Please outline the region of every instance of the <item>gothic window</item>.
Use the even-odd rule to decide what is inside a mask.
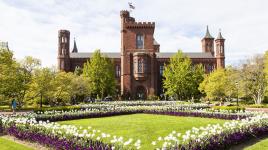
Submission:
[[[120,66],[121,65],[116,65],[116,78],[119,78],[121,74],[121,70],[119,69],[121,69]]]
[[[163,75],[164,67],[163,65],[160,65],[160,75],[162,76]]]
[[[140,59],[138,61],[138,73],[142,73],[143,69],[142,66],[143,68],[143,63],[142,65],[143,61]]]
[[[139,49],[144,49],[144,36],[141,34],[137,34],[136,37],[136,48]]]

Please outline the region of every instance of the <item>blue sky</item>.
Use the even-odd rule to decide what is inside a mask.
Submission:
[[[41,0],[0,0],[0,41],[9,41],[9,46],[15,53],[17,60],[29,55],[41,59],[43,66],[49,66],[56,65],[57,49],[57,34],[59,29],[67,29],[71,31],[71,49],[73,46],[73,38],[76,38],[78,49],[81,52],[91,52],[96,49],[100,49],[104,52],[120,52],[120,10],[128,9],[128,1],[122,0]],[[186,52],[201,52],[201,40],[205,33],[206,25],[209,25],[212,36],[217,37],[219,28],[221,28],[223,37],[226,39],[226,63],[235,65],[242,60],[253,56],[256,54],[261,54],[268,50],[268,1],[264,0],[204,0],[200,1],[196,0],[131,0],[136,8],[131,15],[135,17],[137,21],[156,21],[155,38],[160,44],[160,52],[174,52],[180,49]]]

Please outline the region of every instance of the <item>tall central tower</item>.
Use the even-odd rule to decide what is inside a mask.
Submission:
[[[155,95],[155,90],[156,82],[154,74],[156,65],[155,63],[156,57],[155,52],[159,52],[159,44],[156,44],[153,37],[155,26],[155,22],[136,22],[134,18],[130,16],[129,12],[125,10],[120,12],[121,20],[121,94],[126,98],[145,98],[149,95]]]

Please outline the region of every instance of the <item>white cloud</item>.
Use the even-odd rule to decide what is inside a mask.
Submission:
[[[88,1],[78,0],[70,0],[66,1],[58,0],[48,0],[44,1],[28,0],[2,0],[0,3],[0,19],[0,40],[8,41],[10,47],[15,53],[15,57],[20,59],[27,55],[31,55],[41,59],[44,66],[56,65],[57,49],[57,33],[59,29],[67,29],[71,31],[71,37],[76,36],[79,51],[92,51],[99,48],[105,51],[120,52],[120,19],[119,12],[123,9],[127,9],[127,2],[123,0],[92,0]],[[157,0],[137,0],[132,3],[137,6],[132,15],[139,21],[156,21],[155,37],[159,44],[162,52],[174,52],[180,49],[187,52],[194,51],[201,51],[201,39],[204,35],[206,25],[210,26],[211,33],[215,38],[220,27],[224,38],[226,38],[226,58],[227,64],[234,64],[239,62],[240,60],[258,53],[262,53],[268,49],[268,32],[267,28],[268,24],[268,11],[266,8],[268,1],[262,0],[227,0],[223,1],[217,0],[205,0],[201,1],[191,0],[171,0],[167,1]]]

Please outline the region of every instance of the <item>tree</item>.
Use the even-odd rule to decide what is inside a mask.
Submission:
[[[225,87],[227,82],[226,78],[226,74],[225,69],[220,68],[215,70],[214,71],[206,76],[204,80],[200,85],[199,89],[201,92],[206,94],[207,98],[212,99],[216,99],[218,98],[223,99],[225,96]]]
[[[51,93],[53,89],[53,81],[55,77],[55,73],[48,68],[42,68],[40,69],[36,69],[34,72],[32,80],[30,85],[31,93],[33,98],[36,97],[40,97],[39,101],[40,107],[41,109],[42,107],[43,102],[43,98],[49,99],[50,97],[51,99]]]
[[[20,73],[21,79],[22,79],[20,83],[21,85],[21,90],[18,95],[18,99],[21,104],[22,104],[24,99],[25,99],[25,95],[29,92],[30,84],[32,79],[33,73],[34,70],[41,66],[41,61],[38,59],[34,58],[30,56],[26,56],[20,63]]]
[[[83,101],[86,96],[90,95],[90,88],[89,79],[87,77],[79,76],[75,75],[73,79],[72,80],[71,85],[72,85],[71,89],[71,93],[72,103],[75,104],[75,103]]]
[[[243,89],[244,96],[248,96],[252,98],[254,100],[255,104],[261,104],[261,103],[263,100],[267,85],[267,82],[265,74],[267,73],[267,54],[266,52],[265,58],[262,56],[258,55],[251,59],[247,60],[247,64],[243,64],[242,69],[241,68],[243,75],[242,79],[243,81]]]
[[[191,90],[191,96],[201,96],[201,94],[199,90],[198,89],[200,84],[200,82],[201,84],[204,79],[205,74],[204,69],[204,67],[200,64],[193,66],[193,71],[192,69],[193,73],[192,72],[193,76],[192,80],[191,84],[193,84],[189,87],[191,87],[190,92]]]
[[[12,51],[5,49],[0,49],[0,94],[3,99],[8,99],[11,97],[17,97],[21,89],[21,85],[22,77],[20,73],[19,65],[15,60],[13,57],[13,55]]]
[[[93,56],[89,61],[84,64],[83,72],[83,76],[88,78],[89,80],[89,84],[91,88],[90,92],[93,97],[99,97],[103,98],[108,95],[113,95],[115,94],[116,84],[114,69],[112,62],[106,57],[102,56],[100,50],[96,50],[93,55]]]
[[[203,80],[204,70],[201,65],[199,65],[195,66],[191,64],[191,60],[187,57],[179,50],[177,54],[170,59],[170,63],[167,65],[165,65],[165,68],[163,74],[164,79],[163,82],[163,86],[166,90],[165,91],[165,95],[172,96],[174,96],[179,99],[190,98],[196,95],[197,96],[199,83]]]
[[[242,83],[241,76],[240,78],[241,72],[239,69],[232,68],[231,66],[228,66],[225,70],[225,83],[226,81],[224,91],[226,98],[229,98],[227,99],[231,100],[231,98],[237,98],[239,95],[242,96],[241,93],[243,91],[239,90],[243,87],[241,87]]]
[[[52,87],[51,94],[49,95],[53,96],[49,99],[50,106],[51,105],[63,104],[64,105],[69,102],[71,98],[72,82],[72,81],[74,77],[73,73],[59,72],[58,71],[55,75],[55,77],[51,84],[52,84]]]

